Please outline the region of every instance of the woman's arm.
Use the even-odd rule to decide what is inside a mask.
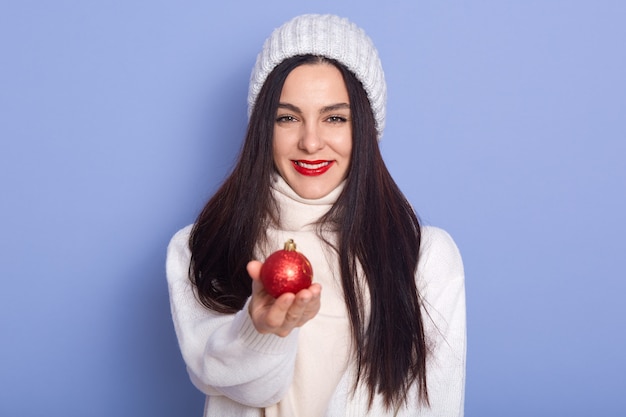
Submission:
[[[428,342],[432,350],[431,358],[427,363],[427,382],[431,408],[424,414],[430,416],[462,417],[464,413],[465,372],[466,368],[466,310],[464,276],[464,270],[461,256],[455,243],[448,233],[441,229],[427,226],[423,228],[423,233],[418,274],[418,283],[426,312],[424,320]]]
[[[280,401],[292,381],[298,334],[297,328],[283,338],[273,334],[259,334],[248,314],[250,300],[243,309],[235,314],[222,314],[211,311],[202,305],[196,297],[193,286],[188,276],[190,257],[188,243],[191,226],[188,226],[177,233],[172,239],[168,247],[166,267],[172,317],[181,352],[191,379],[196,387],[208,395],[223,395],[239,403],[254,407],[265,407]]]

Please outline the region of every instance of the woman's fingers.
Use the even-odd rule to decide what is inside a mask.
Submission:
[[[253,280],[258,281],[260,278],[260,272],[262,265],[262,263],[258,261],[249,261],[246,267],[248,273]]]
[[[295,299],[295,295],[290,293],[286,293],[275,299],[272,305],[267,309],[264,322],[267,328],[274,333],[285,329],[287,313],[293,304]]]
[[[312,292],[313,296],[310,303],[308,305],[308,312],[311,316],[311,318],[315,316],[319,311],[321,306],[321,294],[322,288],[320,284],[314,284],[308,289]]]

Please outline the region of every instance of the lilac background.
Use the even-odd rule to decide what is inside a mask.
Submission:
[[[388,79],[388,123],[381,146],[390,169],[425,222],[445,227],[459,244],[466,266],[468,306],[468,371],[465,414],[470,417],[561,416],[619,416],[626,410],[625,275],[623,268],[626,202],[626,3],[617,0],[467,1],[385,1],[221,2],[189,1],[4,1],[0,10],[0,253],[2,288],[0,292],[0,416],[200,416],[204,399],[188,381],[171,324],[164,273],[165,246],[173,232],[192,221],[234,160],[246,122],[245,104],[249,72],[264,38],[283,21],[302,12],[332,12],[348,17],[366,29],[378,47]]]

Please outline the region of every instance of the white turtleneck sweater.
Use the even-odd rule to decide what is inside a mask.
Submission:
[[[350,329],[339,277],[337,256],[317,236],[315,222],[331,208],[341,191],[341,186],[319,200],[303,200],[278,176],[273,184],[273,194],[280,209],[280,227],[267,229],[269,247],[257,249],[256,257],[262,261],[272,252],[281,248],[287,239],[294,239],[299,249],[313,263],[314,279],[322,285],[322,301],[319,313],[302,327],[294,330],[286,337],[258,334],[249,316],[247,305],[235,315],[217,314],[198,303],[188,275],[190,256],[188,244],[191,225],[182,229],[172,238],[168,250],[166,266],[172,316],[182,355],[193,384],[207,396],[204,417],[316,417],[411,416],[454,417],[463,416],[466,341],[464,276],[461,258],[453,241],[447,233],[434,227],[423,227],[420,257],[416,279],[424,301],[426,330],[434,351],[427,364],[427,380],[431,408],[417,408],[417,389],[413,387],[405,408],[386,414],[380,398],[376,397],[372,408],[368,411],[366,389],[361,385],[352,396],[355,368],[350,359]]]

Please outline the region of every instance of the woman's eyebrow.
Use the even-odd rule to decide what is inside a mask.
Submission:
[[[325,106],[321,108],[319,113],[322,114],[339,110],[350,109],[350,105],[347,103],[337,103],[331,105]],[[282,102],[278,104],[278,108],[286,109],[296,113],[302,113],[302,110],[298,107],[292,104],[288,103],[282,103]]]
[[[300,113],[302,112],[300,108],[292,104],[288,103],[279,103],[277,108],[281,108],[289,110],[293,112]]]
[[[336,104],[335,104],[323,107],[320,111],[320,114],[346,109],[350,110],[350,105],[347,103],[338,103]]]

